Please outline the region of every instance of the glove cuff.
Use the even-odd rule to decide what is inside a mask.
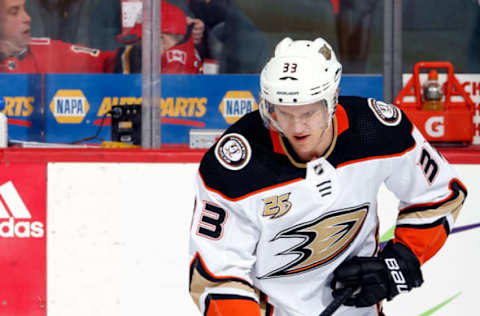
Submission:
[[[413,288],[418,287],[423,283],[423,278],[419,261],[413,252],[406,246],[400,243],[394,243],[390,240],[379,255],[383,259],[389,271],[389,277],[391,281],[392,287],[388,298],[389,300],[400,293],[407,292]]]

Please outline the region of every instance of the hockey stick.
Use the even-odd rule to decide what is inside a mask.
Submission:
[[[354,293],[354,288],[348,287],[343,290],[343,292],[332,301],[319,316],[330,316]]]

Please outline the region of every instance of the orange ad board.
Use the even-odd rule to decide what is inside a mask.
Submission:
[[[462,74],[454,74],[462,88],[469,96],[473,103],[472,123],[463,120],[467,115],[464,114],[459,122],[458,118],[452,119],[445,118],[442,111],[429,111],[425,114],[423,119],[419,116],[419,122],[414,122],[417,126],[428,139],[432,141],[451,141],[451,138],[444,136],[460,132],[459,138],[466,139],[463,129],[470,129],[473,123],[473,136],[472,145],[480,145],[480,74]],[[413,74],[403,74],[403,85],[406,86]],[[444,83],[448,77],[445,73],[440,73],[438,78],[440,83]],[[421,86],[427,79],[427,73],[422,73],[419,78]],[[413,115],[418,118],[420,110],[410,109],[410,111],[417,112]],[[415,99],[412,97],[407,101],[414,102]],[[451,131],[455,128],[454,132]],[[427,119],[433,117],[429,120]]]
[[[464,85],[460,82],[454,72],[453,66],[450,62],[444,61],[428,61],[415,63],[413,74],[407,81],[402,89],[394,100],[394,104],[400,107],[428,140],[432,142],[447,142],[469,144],[473,142],[476,129],[474,125],[475,103],[471,98],[469,92],[464,89]],[[439,76],[437,70],[441,70],[447,73]],[[427,74],[421,72],[429,70],[428,77],[424,78]]]
[[[405,111],[411,120],[429,141],[438,142],[455,142],[460,141],[471,142],[473,134],[474,128],[471,114],[466,111],[455,109],[453,109],[447,112],[441,111],[427,111],[415,110]]]

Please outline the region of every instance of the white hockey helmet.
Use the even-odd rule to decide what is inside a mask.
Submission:
[[[260,113],[266,125],[271,126],[281,132],[280,128],[271,114],[274,112],[274,105],[296,106],[309,104],[321,101],[328,107],[329,121],[335,112],[338,98],[338,91],[342,70],[342,66],[337,60],[334,52],[330,45],[322,38],[318,38],[313,41],[303,40],[294,41],[287,37],[277,44],[274,55],[263,68],[260,78]]]

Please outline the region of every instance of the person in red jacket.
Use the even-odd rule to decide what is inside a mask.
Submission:
[[[199,56],[195,49],[193,39],[187,26],[187,22],[185,14],[180,8],[165,1],[161,1],[161,8],[161,73],[173,73],[196,74],[201,73],[202,64]],[[136,23],[132,29],[125,33],[121,34],[117,37],[120,42],[133,44],[121,49],[121,70],[116,70],[125,74],[141,72],[141,52],[140,41],[142,34],[142,27],[141,23]]]
[[[104,51],[67,43],[60,41],[47,38],[31,38],[30,29],[31,18],[25,9],[25,4],[26,0],[0,0],[0,73],[98,73],[113,72],[115,64],[116,51]]]

